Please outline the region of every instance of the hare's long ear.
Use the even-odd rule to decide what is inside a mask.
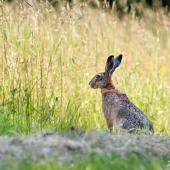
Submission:
[[[114,66],[113,70],[114,72],[116,68],[120,66],[122,58],[122,54],[121,54],[115,58],[114,62]]]
[[[112,75],[114,71],[114,56],[112,55],[108,57],[106,64],[105,73],[106,77],[108,77]]]

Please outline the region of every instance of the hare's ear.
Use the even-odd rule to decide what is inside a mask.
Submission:
[[[113,70],[115,71],[116,68],[120,66],[122,58],[122,54],[121,54],[115,58],[114,62],[114,66]]]
[[[108,57],[106,64],[105,73],[107,77],[108,77],[113,74],[114,68],[114,56],[112,55]]]

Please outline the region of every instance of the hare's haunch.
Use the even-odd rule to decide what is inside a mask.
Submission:
[[[102,108],[107,124],[107,125],[110,130],[111,133],[114,125],[116,129],[117,128],[128,130],[130,131],[128,132],[136,131],[136,129],[146,129],[153,133],[154,133],[154,130],[152,122],[150,120],[147,115],[146,115],[137,107],[129,100],[125,93],[121,91],[116,89],[113,83],[111,78],[113,73],[117,67],[119,67],[120,64],[122,59],[122,55],[120,54],[119,56],[114,59],[113,55],[109,56],[106,63],[105,72],[101,73],[99,73],[92,78],[89,84],[93,89],[101,88],[102,98]]]

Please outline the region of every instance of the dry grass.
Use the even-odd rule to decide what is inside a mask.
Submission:
[[[18,161],[25,160],[28,162],[47,162],[54,159],[60,162],[70,161],[74,161],[76,158],[80,158],[91,153],[104,154],[110,155],[114,153],[120,154],[122,157],[126,157],[127,154],[134,155],[142,156],[154,159],[155,158],[165,157],[170,160],[170,138],[165,137],[153,136],[139,135],[121,134],[110,134],[103,132],[88,132],[81,134],[77,133],[70,135],[62,133],[54,133],[45,133],[44,135],[24,136],[19,138],[17,137],[11,137],[11,138],[4,136],[0,138],[0,149],[1,153],[0,160],[1,164],[5,160]]]

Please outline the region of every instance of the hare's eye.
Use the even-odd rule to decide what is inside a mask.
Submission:
[[[100,77],[100,75],[97,75],[96,78],[99,79]]]

